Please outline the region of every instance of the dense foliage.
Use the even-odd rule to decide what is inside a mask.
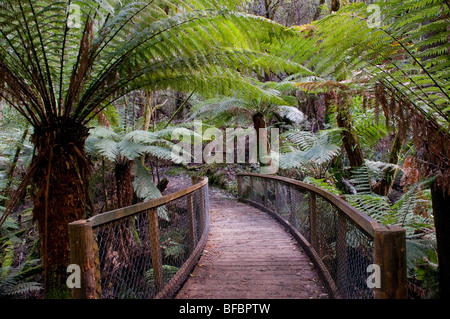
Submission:
[[[441,268],[441,287],[445,265],[438,261],[438,248],[444,257],[446,251],[435,228],[435,218],[450,195],[449,48],[450,5],[446,0],[378,1],[370,5],[362,1],[160,1],[105,0],[83,1],[0,1],[0,265],[0,295],[40,296],[44,285],[46,297],[64,297],[52,277],[54,272],[64,279],[65,270],[48,268],[55,264],[67,265],[67,236],[61,236],[66,228],[52,223],[57,213],[66,216],[62,223],[159,196],[167,186],[164,177],[169,169],[186,174],[210,174],[210,181],[231,191],[237,187],[233,175],[240,170],[260,170],[260,164],[186,164],[181,155],[173,156],[174,136],[181,132],[195,137],[195,120],[203,120],[203,129],[249,127],[280,130],[279,174],[312,183],[343,197],[351,204],[382,223],[398,225],[406,229],[410,296],[415,299],[438,295],[438,263]],[[51,242],[64,243],[53,247]]]

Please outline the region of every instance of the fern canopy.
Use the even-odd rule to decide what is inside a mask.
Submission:
[[[34,126],[52,122],[59,118],[71,118],[85,124],[97,113],[128,92],[145,87],[155,90],[171,88],[178,90],[197,91],[205,94],[237,92],[259,96],[266,94],[239,71],[249,70],[260,72],[298,66],[270,56],[263,50],[269,43],[279,41],[285,32],[282,26],[265,19],[232,11],[238,2],[220,1],[135,1],[131,0],[49,1],[2,0],[0,4],[2,29],[0,33],[0,96],[8,101]]]
[[[195,134],[195,132],[185,128],[173,127],[154,132],[139,130],[135,130],[128,133],[124,132],[117,133],[113,130],[105,127],[100,126],[91,130],[90,136],[86,139],[86,149],[90,154],[103,156],[112,162],[116,161],[120,162],[123,159],[134,160],[140,158],[142,155],[147,154],[163,160],[170,160],[176,163],[181,163],[184,158],[172,152],[174,145],[169,137],[181,130],[187,134]]]
[[[339,133],[340,129],[321,130],[317,133],[313,133],[308,131],[302,131],[298,130],[285,132],[281,136],[291,143],[291,146],[285,147],[286,152],[280,156],[280,168],[283,169],[295,168],[306,169],[310,166],[323,166],[327,167],[333,158],[339,155],[341,150]]]
[[[343,85],[353,89],[370,89],[375,83],[381,83],[401,97],[411,102],[416,111],[441,128],[449,132],[449,119],[450,85],[448,81],[449,75],[449,40],[450,32],[448,28],[450,9],[447,1],[441,0],[420,1],[412,0],[405,1],[396,0],[392,1],[379,1],[375,3],[377,11],[361,2],[357,2],[343,6],[339,11],[307,26],[293,28],[300,36],[287,44],[286,51],[290,58],[299,63],[303,63],[317,75],[321,80],[301,81],[299,87],[309,90],[336,88],[345,89]]]

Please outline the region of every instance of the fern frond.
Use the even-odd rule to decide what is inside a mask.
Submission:
[[[275,107],[275,108],[280,115],[287,118],[289,120],[296,124],[299,124],[306,120],[306,116],[299,110],[296,107],[284,105],[280,105]]]
[[[0,34],[0,73],[2,77],[2,97],[7,99],[33,126],[50,122],[55,118],[62,117],[86,124],[99,112],[119,98],[134,90],[145,87],[156,90],[161,89],[194,90],[212,96],[214,91],[226,95],[258,96],[281,102],[275,95],[254,85],[252,80],[241,71],[272,71],[307,72],[301,64],[271,55],[266,49],[270,43],[276,43],[293,32],[270,20],[229,10],[238,3],[218,0],[200,1],[126,1],[106,0],[72,1],[21,1],[5,0],[0,3],[0,23],[2,27]]]
[[[347,201],[361,211],[374,218],[381,223],[385,225],[398,225],[404,229],[409,237],[421,236],[430,232],[434,227],[434,223],[432,219],[431,202],[431,197],[428,190],[422,189],[428,187],[433,179],[429,179],[416,183],[393,204],[391,204],[387,196],[380,196],[371,192],[370,187],[371,176],[376,175],[380,168],[385,167],[384,163],[380,163],[377,169],[370,168],[371,164],[366,162],[366,164],[354,171],[351,180],[354,184],[358,192],[356,195],[346,195]]]
[[[120,152],[119,147],[119,135],[112,130],[104,127],[98,127],[92,130],[91,130],[90,134],[86,140],[85,145],[86,151],[91,154],[99,154],[104,157],[111,161],[115,161]]]
[[[358,194],[371,194],[372,192],[371,186],[374,181],[384,178],[384,172],[387,170],[397,169],[400,168],[399,166],[394,164],[374,161],[365,160],[365,163],[361,166],[357,168],[352,171],[352,176],[350,181],[354,186]]]
[[[343,193],[334,186],[336,185],[333,185],[328,182],[323,178],[324,179],[317,179],[310,176],[308,176],[303,179],[303,182],[308,183],[321,188],[333,194],[337,195],[341,195]]]
[[[343,6],[337,13],[315,22],[306,30],[298,29],[299,37],[285,47],[293,60],[303,63],[324,80],[298,85],[308,91],[324,90],[329,80],[342,84],[342,80],[351,79],[351,86],[356,85],[367,88],[376,83],[381,83],[395,92],[401,98],[406,98],[419,113],[424,115],[440,129],[448,131],[449,107],[450,93],[448,85],[448,72],[443,65],[448,65],[448,39],[449,35],[448,20],[450,9],[445,0],[427,1],[410,0],[406,1],[394,0],[375,3],[380,7],[381,25],[374,27],[370,25],[371,13],[363,2],[357,2]]]
[[[139,161],[136,161],[134,178],[133,183],[133,187],[137,197],[143,199],[141,200],[147,201],[152,199],[161,197],[162,195],[160,191],[153,182],[153,178],[146,167]],[[158,217],[166,221],[170,221],[170,218],[166,206],[161,206],[157,208],[157,213]]]
[[[356,195],[346,195],[346,200],[353,206],[362,212],[372,217],[381,223],[387,225],[394,225],[398,222],[393,211],[390,206],[388,198],[385,196],[381,196],[365,191],[364,192],[360,192]]]
[[[327,80],[329,81],[309,82],[300,82],[296,83],[296,87],[297,87],[309,93],[327,92],[328,90],[339,89],[344,90],[348,90],[350,89],[348,85],[334,81],[331,81]]]
[[[42,285],[40,283],[34,282],[24,282],[16,283],[15,281],[11,281],[11,282],[4,283],[1,290],[0,291],[0,295],[18,295],[23,294],[29,292],[39,291],[42,289]]]
[[[4,266],[0,268],[0,296],[10,296],[17,295],[29,292],[39,291],[43,288],[41,284],[37,282],[29,281],[29,278],[24,278],[24,275],[23,275],[27,268],[34,265],[41,261],[37,260],[28,260],[23,264],[19,267]]]
[[[288,152],[280,156],[280,169],[299,168],[305,165],[325,165],[331,161],[332,159],[340,154],[340,149],[339,140],[336,139],[336,134],[339,130],[334,129],[332,130],[324,130],[315,134],[308,131],[289,131],[280,135],[295,145],[295,148]]]

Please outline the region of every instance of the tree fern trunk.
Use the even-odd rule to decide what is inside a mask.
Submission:
[[[76,123],[56,121],[46,127],[36,127],[32,137],[32,141],[38,151],[33,160],[37,167],[36,173],[33,177],[32,186],[36,190],[33,195],[34,208],[33,212],[34,220],[37,220],[40,237],[41,255],[44,271],[44,294],[46,298],[70,298],[70,291],[66,285],[67,273],[66,268],[70,264],[69,247],[68,223],[83,218],[91,200],[86,200],[89,196],[87,183],[89,175],[89,166],[84,151],[85,140],[88,135],[88,129]]]
[[[256,131],[257,143],[257,155],[259,160],[260,160],[262,155],[262,151],[260,148],[260,141],[264,141],[268,142],[266,127],[266,124],[263,113],[258,112],[252,116],[253,124]],[[261,166],[262,165],[266,165],[265,164],[260,161]],[[266,144],[266,150],[268,150],[267,146]]]
[[[450,297],[450,230],[449,232],[450,224],[450,215],[449,211],[450,203],[450,196],[448,192],[439,187],[437,183],[434,183],[431,188],[433,213],[435,225],[436,233],[439,268],[439,282],[440,298],[447,299]]]
[[[331,5],[330,10],[331,12],[335,12],[339,10],[340,6],[340,1],[338,0],[331,0]]]
[[[148,131],[150,127],[150,123],[152,116],[151,109],[152,111],[153,93],[148,91],[144,91],[144,123],[143,127],[145,131]]]
[[[115,168],[116,189],[117,201],[117,208],[127,207],[132,205],[133,195],[132,169],[133,161],[125,159],[119,163],[116,163]]]
[[[343,128],[342,135],[342,141],[348,157],[351,167],[360,167],[364,162],[364,158],[362,150],[360,144],[359,140],[353,128],[353,120],[349,110],[350,97],[344,93],[338,93],[337,100],[338,98],[337,109],[337,123],[338,127]]]
[[[372,190],[377,194],[383,196],[387,196],[394,181],[397,170],[398,169],[388,168],[384,175],[383,179],[379,181],[376,185],[374,185]],[[404,130],[399,127],[399,130],[395,136],[392,144],[388,162],[391,164],[397,164],[398,162],[399,154],[402,148],[405,139],[405,135]]]

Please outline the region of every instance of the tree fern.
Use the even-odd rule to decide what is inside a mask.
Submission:
[[[255,88],[259,89],[260,93],[254,94],[250,90],[248,95],[242,96],[235,95],[231,96],[227,95],[219,95],[201,102],[196,105],[192,108],[190,118],[207,119],[219,126],[233,119],[236,120],[250,121],[253,115],[259,113],[263,114],[265,119],[269,119],[274,112],[279,116],[295,124],[299,124],[305,121],[305,116],[296,106],[297,101],[289,94],[296,89],[294,83],[290,81],[273,82],[269,81],[263,83],[253,80]]]
[[[371,193],[371,185],[375,183],[375,181],[382,179],[384,177],[384,173],[387,169],[391,169],[389,170],[400,168],[395,164],[373,161],[366,160],[364,164],[360,167],[353,170],[352,173],[352,177],[350,181],[354,184],[354,186],[358,193],[366,194]]]
[[[114,130],[103,127],[96,127],[91,132],[86,141],[86,150],[93,155],[99,154],[111,161],[116,161],[125,158],[132,160],[139,158],[144,154],[148,154],[155,157],[165,160],[172,160],[179,164],[184,158],[172,152],[174,144],[169,137],[173,134],[176,134],[181,128],[174,127],[155,132],[136,130],[126,133],[125,132],[119,133],[114,132]],[[190,130],[183,128],[183,133],[196,134]]]
[[[42,290],[42,284],[35,282],[24,282],[17,278],[13,272],[11,272],[8,277],[4,278],[0,280],[0,296],[5,297],[11,297],[17,295],[21,295],[30,292],[36,292]]]
[[[317,179],[313,177],[309,176],[308,176],[303,179],[303,182],[311,184],[327,191],[333,194],[337,195],[341,195],[343,193],[334,186],[336,185],[332,185],[327,181],[323,178],[321,179]]]
[[[352,177],[350,181],[353,185],[358,194],[370,194],[371,192],[371,182],[374,177],[374,170],[371,170],[369,165],[365,164],[360,167],[352,171]],[[376,169],[375,174],[377,178],[379,173],[379,172]]]
[[[216,90],[224,94],[249,92],[261,95],[265,93],[252,83],[242,71],[257,71],[256,66],[267,67],[268,59],[255,59],[270,54],[266,49],[267,43],[279,41],[290,33],[282,26],[269,20],[234,12],[237,2],[217,0],[172,1],[98,0],[57,1],[1,0],[0,8],[0,97],[18,111],[34,129],[32,141],[37,150],[21,187],[20,192],[31,182],[36,189],[34,200],[34,212],[41,236],[47,289],[48,296],[61,297],[70,294],[63,282],[66,275],[63,268],[69,263],[68,232],[55,230],[66,229],[69,222],[95,212],[88,190],[89,166],[85,151],[85,140],[88,136],[88,123],[109,106],[122,97],[135,90],[145,88],[149,90],[171,89],[212,95]],[[7,208],[6,215],[21,196],[15,195]],[[251,70],[247,66],[249,61],[255,61]],[[279,67],[274,59],[273,70]]]
[[[307,167],[308,165],[327,166],[331,160],[340,154],[340,139],[338,136],[340,129],[331,129],[329,130],[324,130],[314,133],[307,131],[289,131],[281,134],[281,137],[286,138],[292,145],[291,149],[280,156],[280,168],[283,169]]]
[[[392,207],[401,222],[400,226],[404,227],[408,230],[410,227],[410,232],[414,231],[414,235],[421,236],[425,235],[429,238],[434,239],[433,230],[433,217],[430,190],[430,185],[435,178],[427,178],[416,183],[409,187],[408,191],[403,194]]]
[[[32,267],[35,267],[39,260],[31,260],[26,262],[19,267],[5,266],[0,267],[0,297],[7,297],[11,298],[20,295],[31,292],[38,292],[43,288],[41,283],[36,282],[31,280],[25,275],[27,270]]]
[[[337,14],[328,16],[314,24],[299,42],[291,44],[294,59],[305,61],[310,68],[314,67],[317,74],[325,77],[330,76],[339,80],[352,76],[352,83],[368,84],[367,80],[379,81],[395,90],[399,95],[407,97],[418,111],[432,116],[437,125],[447,127],[448,116],[444,111],[449,99],[449,88],[446,82],[448,71],[432,67],[445,63],[448,50],[448,19],[449,6],[443,1],[435,1],[423,2],[413,0],[409,1],[399,1],[377,2],[381,9],[383,25],[372,29],[366,22],[370,15],[366,5],[359,3],[343,6]],[[304,51],[318,38],[322,41],[310,52]],[[300,49],[295,53],[294,49]],[[352,36],[341,36],[346,34]]]
[[[371,191],[371,181],[381,175],[380,172],[386,163],[368,162],[364,165],[353,172],[351,181],[357,191],[357,195],[346,195],[347,200],[354,206],[361,211],[367,214],[383,224],[388,225],[396,225],[400,226],[406,230],[408,236],[427,236],[432,233],[433,227],[433,222],[431,208],[431,199],[428,188],[432,179],[426,179],[412,185],[409,190],[402,195],[393,205],[387,196],[379,196]]]

